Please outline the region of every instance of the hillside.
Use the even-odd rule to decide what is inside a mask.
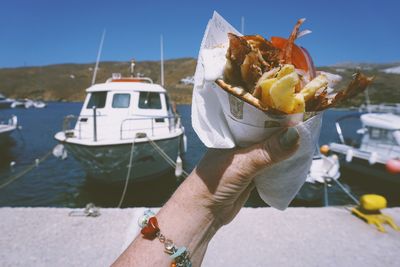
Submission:
[[[93,68],[94,64],[62,64],[39,67],[6,68],[0,69],[0,92],[9,97],[16,98],[26,98],[42,99],[48,101],[83,101],[85,94],[85,90],[91,83]],[[321,67],[318,69],[341,75],[344,79],[338,87],[339,89],[350,80],[352,75],[357,69],[368,75],[375,76],[375,80],[373,84],[369,89],[369,95],[372,103],[390,102],[388,103],[400,102],[400,74],[390,72],[385,70],[390,68],[395,69],[400,63],[382,64],[374,64],[366,63],[362,64],[352,63],[343,63],[328,67]],[[183,58],[181,59],[169,60],[165,61],[165,86],[174,101],[181,104],[191,104],[192,86],[179,83],[182,78],[194,75],[196,60],[192,58]],[[103,82],[110,77],[112,73],[122,73],[122,75],[128,75],[129,69],[129,63],[125,62],[101,62],[97,77],[97,82]],[[153,79],[155,83],[160,83],[160,63],[155,61],[145,61],[137,63],[135,71],[143,74]],[[365,101],[364,94],[359,96],[341,106],[358,106]]]
[[[12,98],[25,98],[42,99],[48,101],[83,101],[85,96],[85,89],[91,85],[94,64],[61,64],[40,67],[0,68],[0,93]],[[178,103],[191,103],[192,86],[180,84],[179,81],[184,77],[193,75],[196,64],[196,59],[184,58],[183,59],[169,60],[165,61],[164,67],[165,73],[165,87],[169,92],[172,99]],[[96,80],[97,83],[104,82],[111,77],[111,73],[120,73],[124,76],[128,76],[130,65],[128,62],[100,62]],[[150,77],[156,83],[160,83],[160,63],[152,61],[144,61],[136,63],[135,73],[140,73],[147,77]]]

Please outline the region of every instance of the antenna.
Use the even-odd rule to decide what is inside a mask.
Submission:
[[[163,56],[164,58],[163,51],[163,35],[160,35],[160,50],[161,56],[160,54],[161,60],[161,85],[164,86],[164,61]]]
[[[241,18],[241,34],[244,35],[244,29],[245,19],[243,15]]]
[[[98,67],[101,54],[103,44],[106,33],[106,29],[104,29],[103,32],[99,48],[98,52],[95,66],[92,79],[92,86],[95,83]]]

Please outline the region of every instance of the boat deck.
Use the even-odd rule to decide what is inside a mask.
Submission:
[[[290,208],[283,212],[270,208],[244,208],[233,222],[220,230],[210,244],[202,266],[345,266],[400,266],[400,258],[398,254],[400,247],[400,233],[386,226],[388,233],[380,233],[373,227],[353,216],[343,207],[330,207],[328,208]],[[76,217],[67,216],[71,209],[61,208],[0,208],[0,261],[2,266],[108,266],[121,253],[138,232],[137,219],[143,212],[145,208],[113,209],[100,209],[101,216],[96,218]],[[400,225],[400,208],[391,208],[384,211]]]

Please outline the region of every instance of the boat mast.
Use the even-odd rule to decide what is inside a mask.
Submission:
[[[164,61],[163,56],[164,58],[163,51],[163,35],[160,35],[160,52],[161,56],[160,54],[161,60],[161,86],[165,87],[164,86]]]
[[[103,44],[106,32],[105,28],[103,31],[103,32],[99,48],[98,52],[95,66],[92,79],[92,86],[95,83],[98,67],[101,54]]]

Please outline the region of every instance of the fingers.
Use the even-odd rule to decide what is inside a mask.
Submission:
[[[239,152],[239,156],[240,160],[241,168],[247,168],[249,176],[255,175],[259,170],[265,167],[289,158],[298,148],[300,136],[298,130],[295,128],[288,128],[284,130],[275,134],[263,142],[241,150]]]

